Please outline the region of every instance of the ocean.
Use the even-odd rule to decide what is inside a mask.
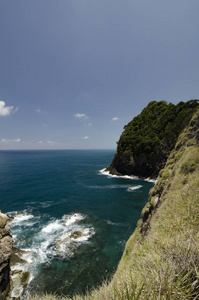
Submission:
[[[22,269],[30,272],[30,278],[26,293],[36,293],[54,292],[71,296],[77,293],[82,293],[101,284],[104,279],[109,279],[115,271],[124,250],[125,244],[135,228],[143,207],[147,201],[149,189],[155,184],[128,176],[112,176],[103,170],[112,162],[115,150],[68,150],[34,151],[0,151],[0,210],[13,218],[10,224],[16,248],[24,250],[23,258],[27,263],[14,266],[13,269]]]

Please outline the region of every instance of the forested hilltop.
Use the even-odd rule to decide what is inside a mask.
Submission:
[[[124,130],[118,142],[117,151],[111,165],[106,169],[113,174],[121,174],[134,175],[142,177],[147,177],[156,178],[159,172],[164,166],[168,157],[176,142],[179,135],[188,124],[191,118],[199,106],[199,100],[191,100],[187,102],[181,102],[176,105],[162,101],[158,102],[154,101],[150,102],[147,107],[143,109],[143,111],[124,127]]]

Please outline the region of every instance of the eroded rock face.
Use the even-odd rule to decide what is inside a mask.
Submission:
[[[2,296],[7,296],[9,292],[10,286],[10,258],[11,258],[13,242],[12,235],[9,225],[9,218],[4,214],[0,212],[0,300]]]

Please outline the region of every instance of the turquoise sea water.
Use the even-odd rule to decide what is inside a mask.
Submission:
[[[127,177],[110,176],[101,170],[110,164],[114,155],[114,150],[68,150],[66,151],[0,151],[0,210],[14,217],[11,226],[16,247],[25,250],[23,257],[27,263],[23,265],[14,267],[28,270],[32,276],[26,292],[55,292],[59,294],[72,295],[76,293],[83,293],[88,289],[94,287],[113,274],[121,257],[126,242],[132,233],[140,216],[141,211],[147,200],[148,193],[153,183]]]

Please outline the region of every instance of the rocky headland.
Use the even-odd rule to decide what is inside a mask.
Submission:
[[[174,147],[180,134],[187,125],[199,106],[198,100],[191,100],[187,102],[181,102],[176,105],[162,101],[158,102],[154,101],[150,102],[147,107],[143,109],[143,111],[130,122],[124,126],[124,130],[117,144],[117,150],[114,158],[110,166],[106,170],[115,175],[134,175],[143,178],[157,178],[160,171],[165,166],[167,159]]]

